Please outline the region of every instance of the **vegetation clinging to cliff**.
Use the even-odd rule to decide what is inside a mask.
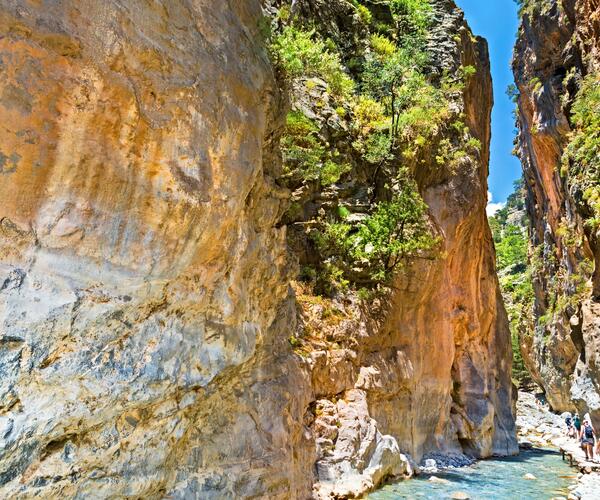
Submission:
[[[570,188],[575,199],[587,205],[587,214],[586,225],[595,232],[600,226],[600,157],[598,153],[600,149],[600,75],[591,74],[583,82],[572,107],[572,122],[574,129],[563,157],[563,163],[566,168]]]
[[[293,26],[286,26],[273,40],[272,48],[277,57],[277,61],[289,79],[316,77],[322,78],[326,83],[331,93],[341,100],[350,98],[354,89],[354,82],[346,73],[341,64],[339,54],[315,34],[315,30],[306,30],[298,29]]]
[[[519,15],[522,16],[526,14],[530,16],[540,13],[549,8],[552,4],[552,0],[513,0],[519,7]]]
[[[348,50],[348,39],[339,40],[339,32],[329,38],[316,30],[309,19],[293,17],[290,8],[282,7],[271,46],[274,60],[292,88],[292,106],[281,143],[284,163],[284,183],[294,191],[295,200],[288,214],[288,220],[305,222],[306,203],[318,192],[335,198],[320,207],[319,214],[307,227],[308,241],[321,256],[320,262],[305,265],[303,275],[316,280],[316,291],[329,294],[352,285],[374,287],[387,281],[406,258],[430,252],[438,241],[428,223],[427,207],[421,198],[413,175],[419,165],[425,163],[424,151],[442,168],[453,169],[467,155],[478,154],[481,144],[471,136],[461,117],[452,112],[449,105],[452,96],[462,91],[464,83],[476,70],[471,67],[461,68],[458,73],[431,81],[424,72],[428,63],[427,38],[432,20],[432,9],[429,0],[388,0],[388,15],[382,17],[357,0],[353,0],[356,10],[353,22],[362,24],[361,30],[370,34]],[[335,200],[339,187],[357,177],[363,178],[368,197],[360,203]]]
[[[418,194],[414,181],[406,176],[402,176],[398,191],[390,201],[381,201],[367,218],[356,227],[345,221],[327,223],[323,232],[316,232],[314,237],[320,250],[337,268],[345,271],[345,275],[353,277],[355,282],[384,281],[402,264],[403,259],[433,248],[438,240],[433,237],[426,218],[427,207]],[[358,264],[362,264],[364,269],[356,275],[352,268]],[[343,212],[340,217],[346,217]]]

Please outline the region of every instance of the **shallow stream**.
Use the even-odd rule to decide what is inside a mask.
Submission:
[[[423,499],[449,499],[459,492],[465,493],[472,500],[503,500],[510,499],[533,500],[546,500],[555,497],[568,497],[567,487],[575,481],[576,469],[570,468],[557,451],[545,450],[523,451],[518,457],[501,458],[479,462],[472,466],[437,473],[433,476],[449,481],[444,483],[431,481],[431,474],[424,474],[414,479],[386,486],[380,490],[369,495],[368,500]],[[535,475],[536,479],[524,479],[527,473]]]

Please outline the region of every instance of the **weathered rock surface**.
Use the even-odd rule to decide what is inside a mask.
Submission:
[[[495,274],[491,239],[485,216],[491,86],[485,41],[474,41],[453,1],[435,0],[437,65],[456,70],[459,64],[476,66],[479,72],[455,102],[472,134],[484,144],[479,158],[464,161],[450,176],[425,167],[418,182],[443,241],[444,258],[414,263],[398,280],[392,300],[344,324],[354,346],[337,348],[331,344],[305,358],[293,353],[287,339],[299,329],[285,229],[280,222],[290,194],[278,186],[278,140],[285,106],[261,34],[261,10],[258,0],[213,2],[69,1],[47,3],[0,0],[0,118],[0,356],[0,493],[2,497],[309,498],[316,478],[320,480],[316,494],[358,495],[387,477],[411,474],[408,453],[418,460],[425,452],[465,452],[478,457],[516,452],[511,401],[509,332]]]
[[[258,2],[130,2],[0,2],[0,95],[2,175],[0,185],[0,487],[3,497],[40,495],[45,497],[110,496],[191,498],[246,497],[261,491],[274,498],[307,497],[311,485],[309,448],[304,448],[301,418],[307,392],[282,335],[295,317],[287,306],[285,230],[276,227],[286,194],[273,183],[273,133],[279,125],[280,97],[258,29],[261,13]]]
[[[515,51],[513,66],[520,95],[518,124],[520,129],[518,145],[528,189],[527,205],[531,223],[530,233],[534,266],[535,304],[533,314],[535,321],[534,331],[521,338],[523,358],[536,382],[545,389],[550,404],[557,411],[573,410],[574,403],[582,414],[590,411],[596,426],[600,425],[600,380],[596,369],[599,350],[596,338],[598,334],[598,280],[600,270],[598,264],[598,240],[594,230],[585,225],[586,210],[582,205],[582,194],[572,188],[566,176],[561,173],[561,159],[571,131],[569,117],[574,98],[583,77],[600,70],[600,44],[599,3],[594,0],[554,0],[538,4],[537,8],[524,15]],[[590,288],[585,296],[565,301],[568,305],[558,312],[552,306],[563,291],[566,297],[582,295],[572,283],[589,277]],[[586,262],[592,262],[595,272],[589,274],[581,269]]]
[[[556,446],[560,446],[560,442],[566,435],[566,427],[565,420],[558,415],[553,413],[532,394],[520,391],[518,394],[516,426],[520,447],[525,443],[539,447]]]

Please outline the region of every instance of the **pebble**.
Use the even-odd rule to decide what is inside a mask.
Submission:
[[[530,473],[526,473],[523,477],[528,480],[536,480],[537,478],[536,476]]]
[[[450,498],[453,500],[468,500],[471,498],[470,497],[467,493],[459,491],[452,493]]]
[[[445,479],[434,476],[431,476],[429,479],[430,482],[440,483],[441,484],[449,484],[450,482],[450,481]]]

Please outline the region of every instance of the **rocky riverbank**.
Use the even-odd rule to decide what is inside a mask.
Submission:
[[[537,401],[536,396],[530,393],[519,392],[517,407],[517,418],[516,422],[520,448],[537,447],[552,447],[565,450],[572,454],[577,463],[584,462],[585,458],[583,451],[579,447],[578,440],[566,437],[566,426],[563,416],[552,413],[547,405]],[[589,473],[580,472],[577,476],[577,482],[570,486],[569,500],[579,499],[584,500],[590,500],[597,499],[600,488],[600,472],[593,471]]]

